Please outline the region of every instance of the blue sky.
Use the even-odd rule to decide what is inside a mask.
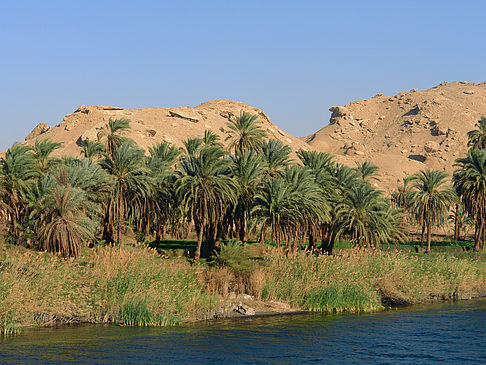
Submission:
[[[64,115],[73,111],[81,104],[101,104],[125,107],[192,106],[211,99],[221,98],[237,100],[262,108],[278,126],[296,136],[308,135],[326,125],[330,116],[329,107],[372,96],[379,92],[390,95],[414,88],[429,88],[443,81],[465,81],[481,82],[486,79],[485,25],[486,1],[239,1],[69,1],[42,1],[0,0],[0,126],[0,150],[9,147],[13,141],[21,141],[38,122],[57,124]]]

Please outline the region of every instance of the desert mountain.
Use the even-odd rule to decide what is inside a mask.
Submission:
[[[379,94],[369,99],[352,102],[344,106],[336,106],[329,109],[332,113],[329,124],[314,134],[303,139],[314,149],[330,153],[336,156],[337,160],[351,166],[357,161],[369,160],[379,166],[382,176],[379,186],[387,190],[394,188],[398,179],[424,168],[439,169],[451,173],[456,159],[465,155],[467,150],[467,132],[475,128],[475,124],[481,116],[486,115],[486,82],[480,83],[454,82],[444,83],[427,90],[403,92],[391,97]]]
[[[104,125],[111,119],[118,119],[125,118],[131,121],[131,130],[125,134],[146,150],[157,142],[167,141],[181,147],[183,141],[190,137],[203,137],[205,130],[209,129],[220,136],[223,142],[226,137],[228,117],[239,116],[241,111],[259,115],[258,118],[269,138],[277,139],[292,147],[294,151],[302,148],[309,149],[305,142],[286,133],[273,124],[263,111],[243,103],[227,100],[213,100],[201,104],[195,107],[181,107],[171,108],[167,107],[136,109],[125,109],[118,107],[94,105],[86,106],[82,105],[73,113],[66,115],[60,123],[52,127],[40,122],[26,138],[26,144],[34,144],[35,140],[49,138],[54,141],[63,143],[63,148],[56,151],[57,155],[81,156],[83,142],[88,140],[93,141],[97,140],[98,129]]]
[[[128,118],[131,122],[131,130],[126,134],[146,150],[156,142],[167,141],[179,146],[189,137],[202,137],[206,129],[212,130],[225,141],[228,117],[239,115],[242,111],[257,114],[262,125],[269,137],[277,139],[291,146],[294,151],[301,149],[312,149],[330,153],[336,156],[336,160],[353,167],[356,161],[369,160],[380,167],[381,181],[376,184],[387,191],[394,189],[398,180],[421,169],[428,168],[440,169],[452,174],[454,161],[467,152],[467,132],[475,128],[475,124],[482,115],[486,115],[486,83],[446,82],[427,90],[403,92],[391,97],[378,94],[370,99],[355,101],[343,106],[335,106],[330,109],[332,114],[328,125],[309,137],[295,138],[274,125],[263,111],[244,103],[227,100],[212,100],[193,107],[129,109],[100,105],[81,106],[73,113],[66,115],[60,123],[50,128],[44,123],[39,124],[26,138],[26,144],[33,144],[35,140],[47,138],[63,143],[64,147],[55,153],[59,155],[81,156],[83,141],[96,140],[98,129],[111,119]]]

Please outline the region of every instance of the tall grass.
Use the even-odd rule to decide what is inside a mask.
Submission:
[[[263,300],[275,300],[286,301],[294,307],[308,310],[332,313],[347,312],[369,312],[379,310],[391,304],[410,304],[442,299],[455,299],[486,295],[486,261],[484,255],[458,252],[458,255],[437,253],[428,255],[418,254],[401,250],[374,250],[342,249],[338,255],[317,257],[303,253],[288,256],[276,249],[266,255],[264,263],[245,276],[245,280],[241,281],[241,276],[223,268],[218,271],[213,269],[206,274],[208,290],[224,295],[232,291],[245,292]]]
[[[125,325],[170,325],[186,320],[197,319],[208,315],[217,305],[216,295],[206,294],[197,274],[185,261],[161,259],[154,250],[144,247],[112,247],[98,248],[84,252],[78,260],[65,260],[48,253],[39,253],[3,245],[0,248],[0,330],[5,333],[12,332],[19,326],[46,326],[72,324],[88,322],[97,323],[115,323]]]
[[[85,251],[75,260],[66,260],[49,253],[36,252],[19,247],[0,244],[0,334],[17,333],[23,326],[50,326],[83,323],[114,323],[122,325],[172,325],[182,321],[209,318],[235,294],[249,294],[263,301],[281,301],[300,309],[332,313],[377,311],[391,304],[427,302],[431,300],[465,298],[486,294],[486,255],[469,252],[419,254],[406,250],[339,249],[337,255],[317,257],[303,252],[288,254],[282,249],[255,244],[243,246],[235,243],[223,247],[211,264],[191,267],[185,259],[164,259],[156,251],[145,246],[127,247],[99,247]]]

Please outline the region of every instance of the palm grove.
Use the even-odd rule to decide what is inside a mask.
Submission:
[[[227,148],[218,136],[209,130],[200,138],[188,138],[181,149],[166,142],[154,144],[147,152],[122,135],[131,128],[127,119],[112,120],[98,131],[98,141],[88,141],[83,145],[83,159],[68,157],[56,158],[51,155],[61,144],[47,140],[38,140],[33,147],[15,143],[0,161],[0,210],[5,223],[7,238],[13,244],[50,251],[66,256],[77,256],[83,246],[96,243],[119,244],[124,233],[132,231],[143,237],[152,235],[157,243],[168,234],[180,240],[195,232],[198,240],[193,262],[198,263],[202,249],[211,250],[222,240],[236,238],[245,242],[252,237],[262,243],[267,236],[278,246],[286,246],[289,251],[305,248],[314,252],[332,254],[335,242],[344,236],[357,246],[377,246],[386,242],[404,240],[411,222],[422,227],[422,238],[426,232],[428,252],[430,252],[431,228],[443,222],[451,206],[455,206],[456,224],[461,213],[473,219],[476,227],[475,249],[483,248],[486,235],[486,140],[486,118],[478,121],[478,129],[468,133],[470,149],[467,156],[457,161],[458,168],[453,177],[454,188],[447,183],[447,175],[441,171],[425,170],[406,178],[389,200],[372,183],[377,178],[378,168],[369,162],[359,163],[353,168],[335,162],[330,154],[301,150],[297,152],[298,161],[292,161],[290,148],[277,140],[267,138],[255,115],[243,113],[227,122]]]

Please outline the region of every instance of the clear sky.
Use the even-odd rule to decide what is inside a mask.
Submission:
[[[72,112],[81,104],[99,104],[125,107],[192,106],[211,99],[221,98],[237,100],[259,107],[281,128],[296,136],[308,135],[326,125],[330,116],[329,107],[372,96],[379,92],[389,95],[414,88],[425,89],[444,81],[465,81],[481,82],[486,79],[486,1],[371,1],[251,1],[247,0],[197,1],[71,1],[40,1],[0,0],[0,150],[9,147],[13,141],[21,141],[37,123],[57,124],[65,114]]]

